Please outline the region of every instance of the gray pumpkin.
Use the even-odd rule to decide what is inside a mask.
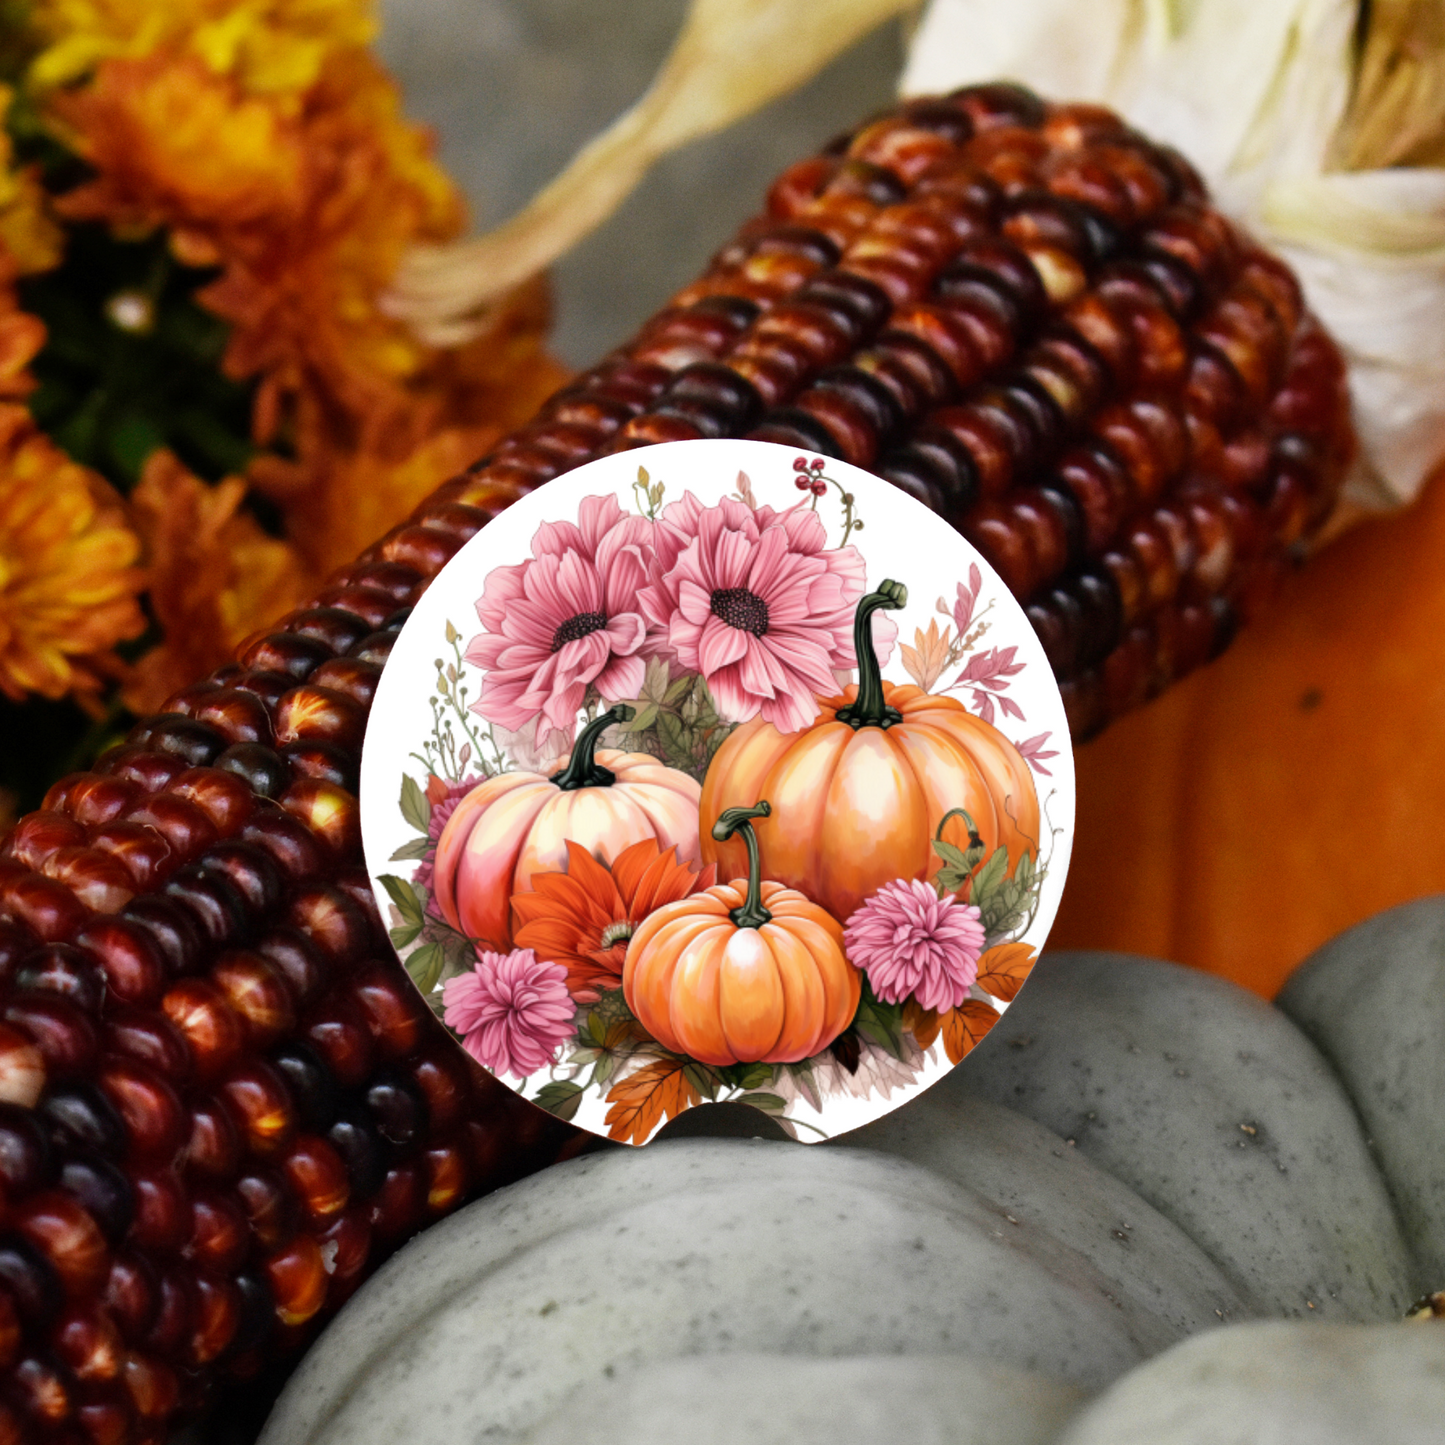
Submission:
[[[835,1145],[811,1148],[759,1140],[691,1139],[584,1157],[478,1203],[420,1237],[364,1287],[313,1349],[278,1404],[261,1445],[662,1440],[932,1441],[1075,1445],[1359,1439],[1362,1409],[1373,1440],[1437,1439],[1445,1412],[1445,1329],[1397,1322],[1413,1297],[1445,1283],[1440,1041],[1445,1038],[1445,900],[1402,908],[1344,936],[1304,968],[1276,1008],[1196,971],[1116,955],[1052,954],[968,1063],[916,1102]],[[1411,1420],[1427,1421],[1435,1436],[1408,1434]]]

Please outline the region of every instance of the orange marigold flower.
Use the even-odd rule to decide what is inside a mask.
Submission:
[[[0,85],[0,248],[8,252],[15,270],[22,275],[48,270],[58,263],[63,249],[63,233],[48,213],[46,196],[34,167],[13,168],[13,145],[4,124],[14,97],[13,87]]]
[[[145,655],[132,670],[121,692],[126,705],[141,714],[156,710],[170,693],[230,660],[239,641],[301,601],[311,581],[290,545],[268,536],[241,506],[247,489],[240,479],[228,478],[212,488],[195,477],[168,451],[153,453],[130,500],[137,525],[145,544],[150,606],[164,633],[164,641]]]
[[[141,543],[126,521],[123,501],[99,475],[73,462],[37,428],[24,406],[0,402],[0,691],[18,702],[31,692],[56,699],[70,692],[92,694],[101,686],[95,660],[118,642],[139,635],[146,623],[136,599],[144,578],[136,565]]]
[[[516,927],[514,938],[516,948],[531,948],[539,959],[564,964],[568,973],[568,988],[579,1002],[594,1002],[602,991],[620,988],[628,941],[642,921],[659,907],[710,887],[715,879],[715,865],[709,865],[699,873],[677,860],[675,848],[664,850],[655,839],[639,842],[620,853],[609,869],[578,844],[568,841],[568,872],[532,875],[531,891],[512,895],[511,903]]]

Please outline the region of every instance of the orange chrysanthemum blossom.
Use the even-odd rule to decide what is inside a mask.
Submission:
[[[4,125],[14,98],[13,87],[0,85],[0,252],[8,253],[8,269],[19,275],[32,274],[50,269],[60,261],[64,242],[63,233],[49,213],[47,200],[36,166],[15,167],[12,141]]]
[[[655,839],[642,841],[622,851],[609,867],[597,861],[587,850],[569,840],[567,872],[532,875],[532,891],[513,894],[511,901],[515,924],[514,941],[517,948],[531,948],[539,959],[563,964],[568,972],[568,988],[579,1002],[594,1002],[601,992],[620,988],[628,942],[642,921],[659,907],[710,887],[716,878],[714,864],[697,873],[677,859],[675,848],[664,850]]]
[[[0,402],[0,691],[17,702],[34,693],[53,699],[73,692],[82,702],[92,701],[102,685],[102,656],[118,642],[139,636],[146,624],[137,600],[144,578],[137,564],[140,541],[127,523],[123,501],[98,474],[73,462],[40,431],[24,406]]]
[[[139,59],[165,47],[195,56],[219,74],[230,75],[252,93],[282,94],[304,90],[313,83],[327,56],[337,49],[369,45],[378,29],[372,0],[190,0],[33,0],[26,21],[40,48],[28,67],[27,82],[39,90],[80,80],[108,58]]]
[[[163,640],[132,668],[122,688],[122,700],[137,714],[155,712],[171,693],[229,661],[241,640],[299,601],[316,579],[307,574],[291,545],[268,536],[242,506],[247,488],[240,478],[227,478],[214,487],[200,482],[170,452],[158,451],[149,458],[129,501],[145,548],[146,572],[151,610],[162,630]]]

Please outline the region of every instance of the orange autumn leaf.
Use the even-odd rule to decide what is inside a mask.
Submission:
[[[913,1036],[919,1048],[925,1050],[929,1048],[937,1037],[942,1027],[942,1023],[936,1010],[924,1008],[911,996],[904,1005],[902,1020],[904,1026]]]
[[[156,710],[172,692],[229,660],[239,641],[301,600],[310,582],[292,547],[268,536],[241,506],[246,488],[238,478],[228,478],[213,488],[204,484],[167,451],[158,451],[151,456],[130,499],[136,526],[146,547],[147,581],[152,612],[163,629],[163,641],[134,666],[121,694],[127,706],[142,714]]]
[[[930,691],[947,666],[950,649],[948,631],[940,632],[936,619],[931,619],[927,632],[920,628],[915,629],[914,646],[902,645],[900,651],[904,667],[916,684],[925,692]]]
[[[975,1047],[998,1020],[999,1015],[989,1004],[969,998],[960,1006],[942,1015],[942,1030],[945,1052],[952,1063],[957,1064]]]
[[[1015,941],[996,945],[984,952],[979,961],[976,983],[981,989],[1004,1002],[1012,1001],[1030,974],[1037,953],[1031,944]]]
[[[647,1065],[613,1087],[607,1096],[607,1102],[612,1105],[605,1118],[610,1138],[620,1142],[645,1143],[664,1118],[672,1118],[701,1101],[700,1095],[686,1076],[687,1061],[680,1059],[663,1059]]]

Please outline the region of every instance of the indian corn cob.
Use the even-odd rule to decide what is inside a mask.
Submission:
[[[1080,739],[1222,649],[1274,571],[1331,510],[1352,445],[1341,362],[1286,270],[1213,212],[1190,166],[1098,108],[1045,104],[1022,88],[997,84],[906,103],[782,174],[765,208],[636,338],[552,398],[538,414],[222,670],[175,695],[88,772],[63,779],[0,848],[0,1373],[0,1440],[150,1441],[202,1405],[216,1381],[299,1346],[396,1242],[467,1198],[577,1146],[571,1132],[480,1075],[446,1039],[390,952],[361,863],[356,772],[369,703],[405,612],[459,546],[525,491],[602,453],[671,439],[746,434],[874,469],[973,539],[1027,608],[1062,686]]]

